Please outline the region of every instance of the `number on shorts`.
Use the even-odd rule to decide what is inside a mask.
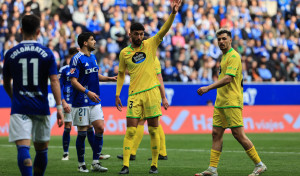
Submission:
[[[130,101],[129,109],[130,108],[131,109],[133,105],[133,101]]]
[[[79,114],[78,112],[79,116],[86,116],[86,109],[84,108],[79,108]]]

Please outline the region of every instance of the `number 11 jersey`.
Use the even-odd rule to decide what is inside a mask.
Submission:
[[[48,77],[51,75],[57,75],[57,67],[55,59],[53,54],[51,50],[47,47],[43,46],[35,41],[22,41],[21,43],[9,50],[7,52],[4,57],[4,64],[3,73],[4,77],[13,79],[13,94],[11,110],[11,114],[43,115],[50,115],[48,97]]]

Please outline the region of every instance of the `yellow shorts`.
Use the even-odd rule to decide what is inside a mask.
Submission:
[[[214,108],[213,121],[213,126],[215,127],[230,128],[241,127],[243,126],[242,109],[240,108]]]
[[[127,110],[126,117],[131,118],[139,118],[144,119],[157,117],[162,115],[161,108],[161,97],[160,92],[158,87],[153,88],[147,91],[136,94],[128,97]]]

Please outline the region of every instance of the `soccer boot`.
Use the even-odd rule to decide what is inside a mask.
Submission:
[[[80,172],[84,172],[85,173],[89,172],[89,171],[86,166],[87,165],[80,165],[82,166],[78,166],[78,171]]]
[[[158,170],[156,166],[151,166],[150,170],[149,171],[150,174],[158,174]]]
[[[99,159],[101,160],[105,160],[111,157],[110,155],[106,154],[100,154]]]
[[[159,154],[158,159],[159,160],[168,160],[168,156],[166,155],[167,156],[163,156]],[[148,158],[148,160],[152,160],[152,158]]]
[[[218,175],[217,171],[213,172],[209,167],[208,169],[200,173],[196,173],[195,176],[218,176]]]
[[[265,164],[263,162],[261,166],[256,166],[253,171],[249,176],[258,176],[262,174],[263,172],[267,171],[267,168]]]
[[[130,155],[130,160],[135,160],[136,159],[136,155]],[[122,161],[123,159],[123,155],[117,155],[117,158],[121,159]]]
[[[62,160],[64,161],[69,160],[69,154],[65,153],[67,154],[63,154]]]
[[[108,171],[108,169],[102,166],[101,167],[101,163],[96,163],[91,165],[91,170],[95,172],[104,172]]]
[[[129,174],[129,168],[127,166],[123,166],[123,167],[119,173],[120,174]]]

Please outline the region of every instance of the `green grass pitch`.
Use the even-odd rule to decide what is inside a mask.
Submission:
[[[158,162],[159,175],[164,176],[192,176],[197,172],[205,170],[208,167],[210,155],[211,139],[211,134],[200,134],[196,135],[166,135],[167,149],[169,160]],[[263,176],[300,176],[300,133],[272,133],[270,134],[247,134],[254,144],[261,158],[268,168],[267,172]],[[102,152],[111,155],[110,159],[102,161],[102,165],[110,170],[106,173],[77,173],[77,159],[75,145],[76,136],[71,136],[70,151],[70,161],[61,161],[63,151],[61,144],[61,136],[52,136],[49,146],[48,159],[48,164],[45,176],[52,176],[101,175],[117,175],[122,167],[122,161],[116,158],[117,154],[122,154],[122,150],[123,136],[104,136],[104,146]],[[248,157],[239,143],[235,140],[231,134],[225,134],[224,138],[223,150],[218,169],[219,176],[246,176],[252,172],[254,165]],[[17,151],[15,145],[8,142],[8,137],[0,137],[0,176],[9,176],[20,175],[17,163]],[[143,140],[137,153],[137,159],[130,162],[130,175],[142,176],[147,175],[150,168],[151,161],[147,159],[151,157],[150,144],[150,139],[148,135],[145,135]],[[92,151],[86,139],[86,151],[85,160],[89,169],[92,161]],[[35,155],[33,146],[30,151],[32,159]]]

